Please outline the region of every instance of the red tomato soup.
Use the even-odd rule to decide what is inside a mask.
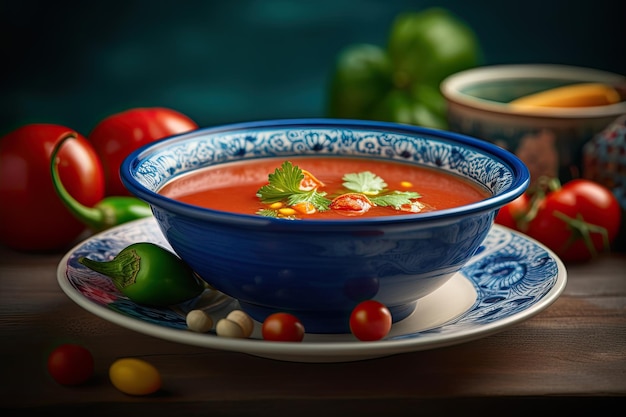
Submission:
[[[221,211],[295,219],[340,219],[415,214],[465,205],[482,200],[491,195],[488,191],[456,175],[429,168],[398,162],[360,158],[338,157],[310,157],[304,156],[240,161],[212,166],[175,178],[161,188],[158,193],[182,202]]]

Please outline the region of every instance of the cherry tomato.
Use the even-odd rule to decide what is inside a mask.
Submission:
[[[305,328],[297,317],[291,314],[282,312],[278,312],[270,315],[264,321],[262,325],[262,333],[263,339],[273,341],[297,342],[302,341],[305,333]]]
[[[55,348],[48,357],[47,366],[49,373],[56,382],[63,385],[79,385],[91,378],[94,372],[94,360],[90,351],[81,345],[69,343],[61,345]]]
[[[73,215],[57,195],[54,189],[50,169],[50,157],[55,146],[71,129],[60,125],[48,124],[27,124],[9,133],[0,139],[0,242],[11,248],[28,251],[45,251],[65,249],[86,229],[85,225]],[[59,162],[58,168],[60,177],[68,192],[83,205],[91,207],[100,201],[104,196],[104,178],[101,163],[91,143],[78,133],[76,139],[65,143],[58,154]]]
[[[350,317],[350,329],[354,336],[363,341],[373,341],[382,339],[388,334],[392,326],[392,317],[390,312],[384,304],[374,300],[367,300],[358,304],[353,310]]]
[[[590,259],[598,253],[608,248],[615,238],[620,229],[621,219],[621,208],[615,195],[607,188],[591,180],[577,179],[568,182],[560,188],[546,194],[545,198],[540,201],[536,215],[528,224],[526,233],[542,243],[552,250],[564,261],[585,261]]]
[[[495,221],[497,223],[515,230],[519,230],[519,220],[526,214],[529,209],[530,198],[529,198],[528,194],[524,193],[512,201],[501,208],[496,216]]]
[[[171,109],[158,107],[150,108],[134,108],[108,116],[97,124],[88,137],[101,158],[105,174],[106,188],[106,195],[130,195],[129,191],[123,186],[119,174],[120,167],[124,159],[133,151],[139,147],[159,139],[197,129],[198,125],[190,117]]]

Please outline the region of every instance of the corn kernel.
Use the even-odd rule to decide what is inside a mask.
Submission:
[[[269,208],[274,209],[279,209],[283,207],[283,203],[281,202],[276,202],[269,205]]]
[[[401,186],[405,188],[409,188],[413,186],[413,184],[411,182],[407,181],[402,181],[400,184]]]
[[[277,211],[282,215],[288,216],[296,214],[296,210],[295,210],[292,208],[281,208]]]

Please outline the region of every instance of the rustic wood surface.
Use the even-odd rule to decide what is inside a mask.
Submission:
[[[57,283],[56,268],[63,254],[26,254],[0,247],[0,364],[2,387],[0,391],[0,415],[47,414],[58,411],[94,416],[149,415],[263,416],[354,415],[450,415],[463,412],[508,415],[524,415],[557,409],[570,415],[594,413],[623,401],[626,396],[626,253],[611,253],[589,263],[567,266],[568,282],[562,297],[544,311],[522,323],[491,336],[454,346],[356,362],[323,364],[283,362],[244,354],[195,347],[166,341],[138,333],[108,322],[82,309],[64,294]],[[79,342],[90,349],[96,360],[96,375],[88,384],[76,388],[57,385],[46,372],[45,361],[51,348],[62,341]],[[132,397],[117,391],[108,380],[108,366],[118,357],[136,357],[148,360],[161,371],[164,388],[154,396]]]

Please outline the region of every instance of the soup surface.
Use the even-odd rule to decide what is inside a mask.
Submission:
[[[304,156],[240,161],[212,166],[175,178],[161,188],[158,193],[185,203],[222,211],[294,219],[338,219],[415,214],[465,205],[482,200],[491,195],[488,191],[458,176],[424,167],[398,162],[361,158],[337,157],[312,157]]]

